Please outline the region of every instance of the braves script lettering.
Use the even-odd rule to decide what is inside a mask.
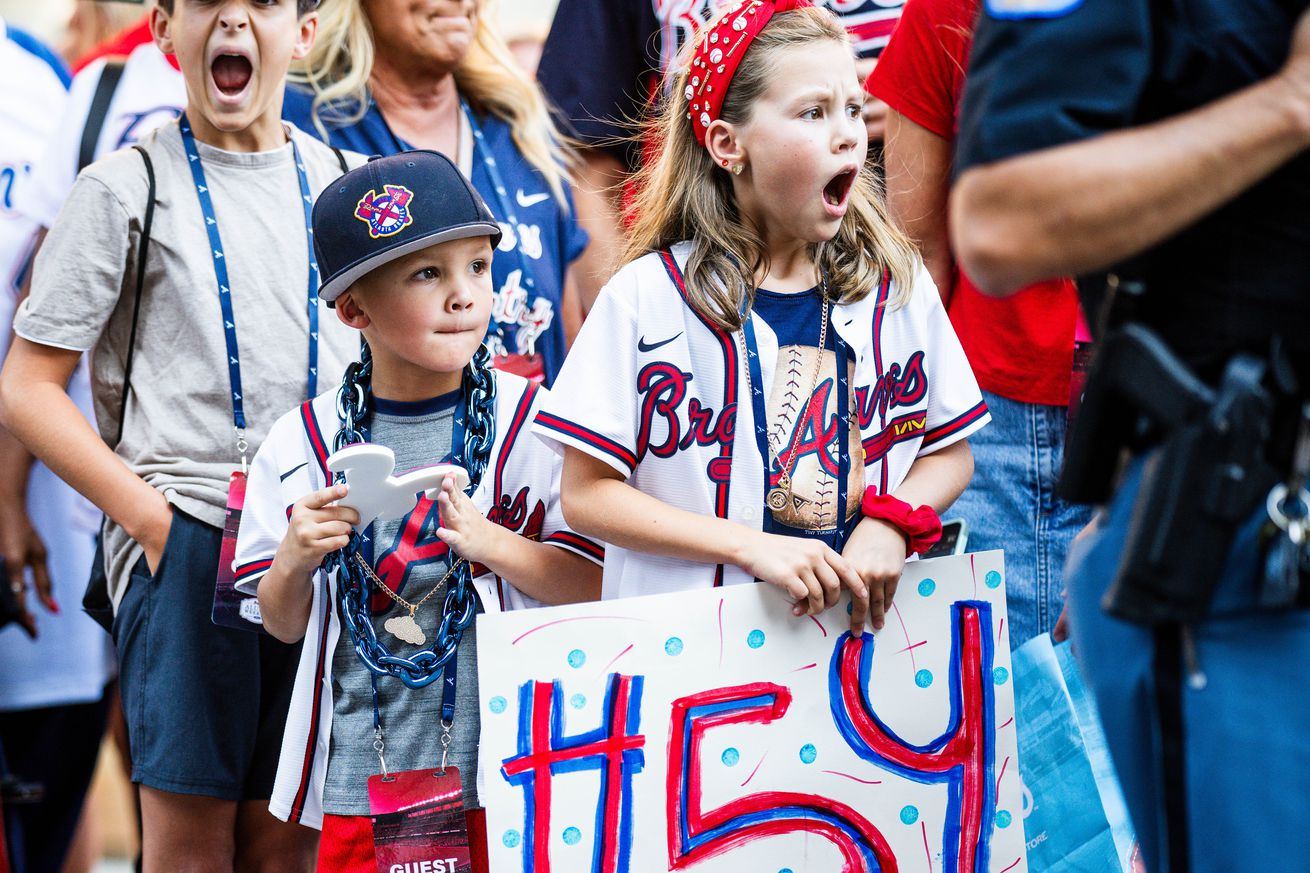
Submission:
[[[637,452],[640,457],[648,452],[658,457],[668,457],[695,444],[705,446],[731,444],[735,428],[735,404],[731,404],[718,413],[695,397],[687,398],[689,384],[694,376],[667,362],[653,362],[643,368],[637,377],[637,387],[641,400],[640,428],[637,437]],[[662,422],[668,432],[660,442],[653,442],[656,421]]]
[[[882,377],[878,379],[872,387],[862,386],[855,389],[858,417],[861,428],[866,428],[873,423],[875,415],[885,416],[890,409],[913,406],[921,402],[927,394],[928,381],[924,368],[924,351],[915,351],[902,367],[899,363],[892,363]]]

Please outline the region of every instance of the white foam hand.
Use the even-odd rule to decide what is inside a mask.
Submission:
[[[462,490],[468,486],[468,474],[462,467],[451,464],[437,464],[394,475],[395,457],[391,449],[378,444],[362,443],[349,446],[334,453],[327,460],[327,469],[333,473],[344,473],[348,490],[347,496],[339,501],[340,505],[355,509],[361,518],[355,529],[362,531],[375,519],[392,519],[402,517],[416,505],[420,493],[438,491],[446,476],[454,474],[456,487]]]

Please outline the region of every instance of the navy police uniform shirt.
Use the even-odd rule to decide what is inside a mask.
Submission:
[[[1154,122],[1196,109],[1277,73],[1286,59],[1293,27],[1310,0],[984,0],[971,59],[957,142],[956,170]],[[1118,270],[1124,276],[1142,279],[1148,288],[1140,316],[1204,377],[1214,379],[1231,353],[1240,350],[1267,351],[1270,337],[1277,331],[1288,341],[1302,373],[1310,375],[1310,154],[1304,153],[1231,202]]]
[[[578,226],[567,186],[565,192],[568,209],[562,208],[542,174],[522,156],[512,139],[510,125],[490,113],[477,119],[506,189],[501,196],[490,178],[481,146],[475,148],[470,179],[502,226],[503,239],[493,258],[492,273],[495,296],[487,344],[501,367],[500,355],[538,355],[546,386],[552,384],[567,351],[561,304],[568,266],[580,256],[588,241],[587,234]],[[375,104],[370,104],[368,111],[357,123],[333,124],[325,117],[330,145],[365,155],[389,155],[412,148],[393,133]],[[287,87],[283,117],[303,130],[318,134],[311,115],[312,95],[302,88]],[[507,216],[507,203],[518,221],[517,227],[511,225]],[[534,287],[529,292],[523,271],[530,271]],[[520,358],[520,365],[510,365],[513,371],[529,375]]]

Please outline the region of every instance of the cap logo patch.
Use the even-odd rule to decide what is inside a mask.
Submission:
[[[414,196],[412,191],[403,186],[389,184],[384,186],[384,192],[379,194],[371,190],[359,201],[354,215],[369,226],[370,236],[375,239],[391,236],[401,231],[414,221],[407,207]]]

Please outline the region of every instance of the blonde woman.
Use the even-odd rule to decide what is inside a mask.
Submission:
[[[937,516],[963,491],[973,470],[966,438],[988,422],[988,412],[930,278],[911,245],[886,217],[865,167],[867,133],[860,114],[865,100],[845,31],[830,12],[793,0],[763,0],[728,12],[702,34],[661,111],[656,138],[660,152],[642,173],[626,264],[603,290],[535,424],[536,433],[563,448],[562,508],[573,530],[607,541],[603,585],[605,598],[763,581],[784,589],[799,615],[833,607],[843,588],[853,593],[852,631],[860,633],[866,618],[879,629],[908,554],[924,551],[941,534]]]
[[[562,304],[571,285],[570,266],[586,247],[587,237],[574,220],[561,151],[544,101],[535,83],[520,71],[495,26],[491,0],[334,0],[323,5],[314,51],[293,74],[284,107],[285,118],[305,130],[315,131],[332,145],[370,155],[386,155],[417,148],[434,149],[452,157],[492,209],[505,232],[493,262],[494,304],[488,342],[498,366],[550,385],[567,351]]]

